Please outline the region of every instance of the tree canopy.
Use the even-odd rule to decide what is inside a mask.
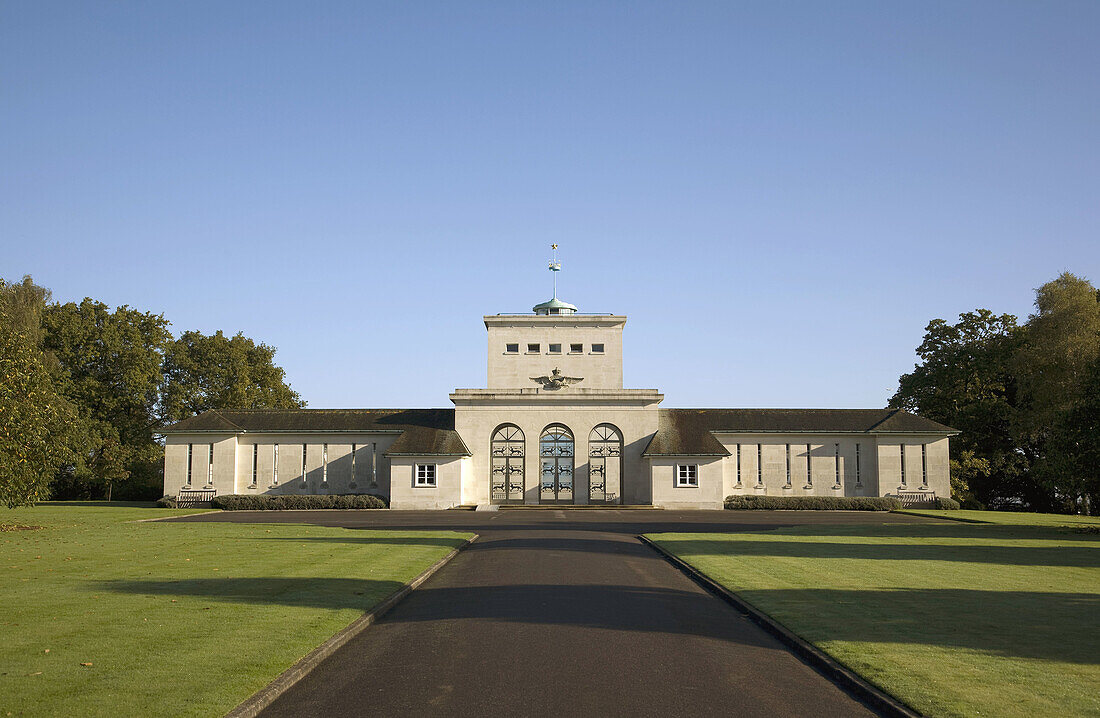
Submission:
[[[289,409],[305,406],[300,396],[285,383],[285,371],[274,364],[275,348],[262,343],[258,344],[240,333],[228,339],[221,330],[210,336],[196,331],[187,331],[167,347],[164,363],[164,377],[161,395],[163,418],[169,421],[175,421],[213,409]]]
[[[1066,272],[1036,290],[1036,310],[1021,327],[1013,315],[997,315],[986,309],[961,314],[955,325],[938,318],[930,322],[917,352],[921,361],[912,372],[902,376],[890,406],[904,408],[960,429],[961,434],[952,441],[952,480],[959,498],[994,505],[1011,505],[1043,510],[1093,510],[1100,493],[1095,464],[1088,464],[1091,436],[1087,428],[1095,418],[1100,380],[1095,378],[1100,357],[1100,293],[1086,280]]]
[[[51,493],[60,498],[96,498],[114,493],[121,498],[157,498],[162,486],[163,449],[154,432],[159,426],[209,409],[288,408],[305,405],[286,383],[284,371],[274,364],[275,348],[238,334],[229,339],[220,331],[210,336],[188,331],[174,340],[165,316],[123,306],[115,308],[87,297],[79,303],[52,303],[50,292],[26,277],[18,285],[0,281],[0,498],[8,504],[33,502]]]

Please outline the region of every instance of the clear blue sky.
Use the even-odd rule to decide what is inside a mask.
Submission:
[[[585,311],[626,313],[626,385],[664,390],[666,406],[878,407],[892,394],[930,320],[981,307],[1026,316],[1036,287],[1066,269],[1100,283],[1100,2],[878,2],[751,3],[65,2],[7,0],[0,8],[0,277],[31,275],[64,302],[86,296],[166,314],[175,330],[238,331],[278,347],[277,360],[311,407],[446,407],[452,388],[485,386],[485,314],[525,311],[550,295],[549,243],[561,245],[560,295]]]

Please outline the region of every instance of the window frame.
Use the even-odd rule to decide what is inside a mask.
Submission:
[[[548,354],[562,354],[562,343],[548,343]]]
[[[414,463],[413,468],[413,488],[431,488],[433,489],[438,487],[438,465],[434,463]]]
[[[583,354],[583,343],[570,343],[569,354]]]
[[[591,346],[591,354],[605,354],[605,343],[592,343]]]
[[[674,488],[699,488],[699,464],[677,464],[675,468],[674,483]]]
[[[520,343],[506,343],[505,348],[505,354],[519,354]]]
[[[527,343],[527,354],[541,354],[541,343]]]

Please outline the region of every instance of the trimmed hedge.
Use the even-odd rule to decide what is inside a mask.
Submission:
[[[210,503],[213,508],[225,510],[275,510],[350,509],[387,509],[386,501],[382,497],[366,494],[354,494],[352,495],[227,495],[215,496]]]
[[[730,510],[841,510],[886,511],[901,509],[902,505],[898,499],[889,497],[840,497],[818,496],[782,496],[732,495],[725,499],[724,508]]]
[[[932,508],[943,510],[957,510],[961,508],[961,503],[951,498],[943,497],[938,497],[932,501]]]
[[[166,495],[154,502],[157,508],[179,508],[175,497]]]

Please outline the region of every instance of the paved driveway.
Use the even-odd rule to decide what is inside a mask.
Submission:
[[[474,531],[482,536],[381,620],[344,646],[262,713],[265,717],[318,715],[575,716],[854,716],[874,714],[789,652],[781,644],[722,601],[715,598],[634,538],[637,533],[664,531],[739,531],[811,523],[916,522],[916,517],[876,513],[607,511],[439,512],[247,512],[205,515],[187,521],[296,522],[363,528],[446,529]]]

